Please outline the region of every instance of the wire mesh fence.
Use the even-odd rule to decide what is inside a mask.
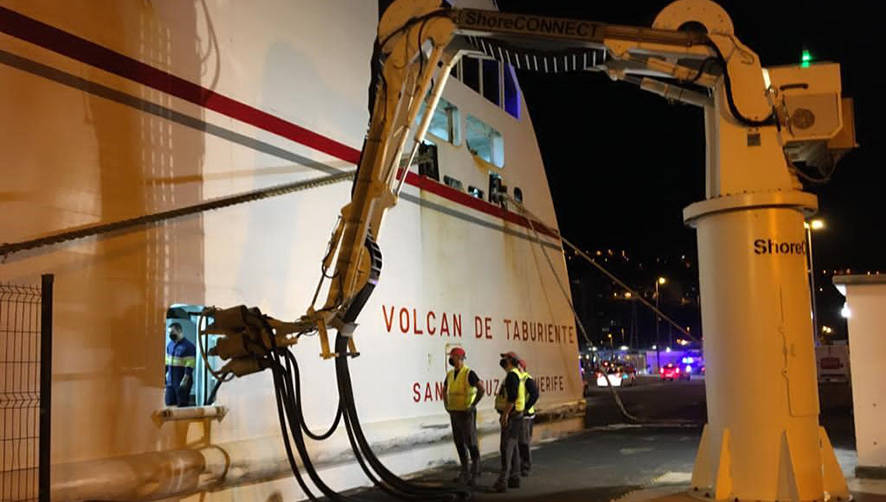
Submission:
[[[18,285],[0,283],[0,501],[27,501],[48,500],[48,401],[41,401],[49,383],[49,356],[46,365],[42,364],[44,351],[51,349],[51,310],[52,276],[45,276],[40,286]],[[41,443],[41,434],[45,430],[47,438]]]

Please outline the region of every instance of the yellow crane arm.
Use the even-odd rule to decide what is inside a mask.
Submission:
[[[604,71],[611,79],[630,82],[668,99],[703,107],[709,124],[707,186],[708,198],[755,190],[795,190],[800,184],[784,151],[792,145],[831,140],[842,129],[838,64],[807,71],[803,83],[792,82],[796,74],[762,69],[758,56],[735,37],[731,21],[723,9],[709,0],[676,0],[659,13],[651,28],[613,25],[591,21],[482,10],[442,8],[437,0],[397,0],[387,9],[379,23],[375,57],[379,64],[370,121],[349,203],[343,207],[323,264],[324,273],[316,292],[329,279],[325,302],[318,308],[314,305],[276,341],[281,344],[296,343],[300,332],[320,331],[323,357],[333,357],[327,338],[328,327],[350,337],[358,315],[378,281],[382,256],[377,244],[385,211],[394,206],[453,66],[463,54],[484,54],[522,69],[556,72],[566,70]],[[834,127],[805,131],[792,126],[792,118],[804,102],[799,91],[811,87],[805,80],[814,81],[818,93],[838,96],[823,113],[836,118]],[[756,149],[738,148],[753,141],[765,146]],[[423,104],[427,107],[420,124],[415,123]],[[349,352],[357,353],[352,340]]]

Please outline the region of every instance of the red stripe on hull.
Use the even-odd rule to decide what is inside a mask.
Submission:
[[[360,151],[346,145],[248,105],[104,47],[87,40],[0,6],[0,31],[71,58],[209,109],[354,164],[359,161]]]
[[[558,233],[539,222],[533,220],[531,227],[528,219],[513,212],[504,209],[498,206],[472,196],[429,178],[418,175],[410,171],[407,175],[406,183],[430,192],[459,204],[495,217],[501,218],[509,222],[528,228],[534,228],[538,233],[559,239]]]
[[[206,88],[82,38],[4,7],[0,7],[0,31],[57,53],[206,108],[340,159],[355,164],[359,163],[360,151],[349,146]],[[529,220],[517,214],[409,171],[406,183],[431,192],[456,203],[530,229]],[[558,233],[539,222],[533,221],[532,226],[540,233],[559,239]]]

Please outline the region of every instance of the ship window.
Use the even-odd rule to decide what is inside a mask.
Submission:
[[[463,189],[463,185],[461,181],[455,178],[451,177],[447,175],[444,175],[444,183],[448,186],[457,190],[462,191]]]
[[[453,66],[450,73],[451,78],[456,78],[454,79],[460,80],[462,79],[461,74],[461,68],[462,62],[463,61],[459,60]]]
[[[451,72],[451,76],[459,80],[489,101],[504,109],[508,113],[519,120],[521,113],[521,96],[514,67],[508,64],[504,64],[494,59],[480,57],[465,56],[460,59]]]
[[[501,103],[500,88],[500,65],[498,61],[490,59],[483,59],[482,64],[483,78],[482,76],[483,95],[486,99],[497,105]]]
[[[504,70],[504,108],[509,114],[518,119],[520,118],[520,108],[521,102],[519,88],[517,84],[516,75],[513,67],[509,65],[505,65]]]
[[[480,60],[469,56],[463,57],[461,62],[462,68],[462,79],[463,83],[475,91],[480,93],[480,73],[479,68]]]
[[[468,191],[469,194],[474,197],[479,199],[483,199],[484,197],[484,191],[474,186],[469,186]]]
[[[432,143],[424,140],[419,146],[416,159],[419,174],[433,179],[439,182],[439,174],[437,150],[437,146]]]
[[[442,98],[440,98],[432,116],[427,132],[445,141],[455,144],[460,144],[460,117],[458,108],[456,106]],[[420,123],[425,113],[427,105],[423,102],[416,120],[416,124]]]
[[[206,367],[197,338],[197,326],[203,306],[186,304],[174,304],[167,310],[165,322],[166,331],[163,336],[163,343],[165,356],[164,375],[165,379],[164,404],[169,407],[208,406],[214,404],[218,383]],[[218,335],[208,335],[204,340],[203,346],[207,350],[215,344]],[[216,356],[207,355],[208,362],[216,368],[222,365],[222,361]],[[211,324],[212,318],[204,318],[204,323]],[[170,337],[175,333],[176,341]]]
[[[504,163],[504,148],[502,134],[484,122],[469,114],[466,118],[465,139],[468,148],[472,154],[481,158],[499,167],[503,167]]]
[[[523,194],[522,190],[518,187],[514,187],[514,199],[518,202],[522,203],[523,201]]]
[[[504,198],[501,193],[506,193],[506,188],[502,183],[502,178],[497,172],[489,172],[489,179],[488,194],[490,202],[496,204],[503,202]]]

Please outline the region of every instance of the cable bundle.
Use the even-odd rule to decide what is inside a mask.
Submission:
[[[263,356],[255,356],[260,367],[265,367],[271,370],[273,377],[278,417],[287,458],[294,476],[304,494],[311,500],[317,500],[318,496],[308,484],[308,479],[322,495],[334,502],[360,500],[339,494],[324,482],[310,458],[305,437],[318,441],[328,439],[338,428],[340,422],[344,422],[351,447],[357,461],[369,480],[387,494],[398,499],[449,502],[469,500],[472,494],[469,490],[457,487],[424,485],[404,480],[386,468],[374,453],[364,434],[357,414],[348,364],[347,349],[348,338],[338,334],[335,343],[336,359],[335,363],[339,394],[339,401],[334,421],[327,430],[318,434],[309,429],[304,419],[299,367],[295,357],[288,347],[278,347],[271,336],[272,343]],[[274,332],[263,316],[259,316],[264,327],[270,334]],[[296,459],[296,454],[301,461],[305,473],[300,469]]]

